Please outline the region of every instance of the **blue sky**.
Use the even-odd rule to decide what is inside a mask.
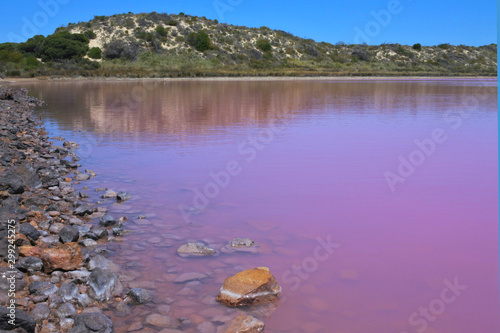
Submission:
[[[157,12],[176,13],[183,12],[187,14],[207,17],[231,24],[255,27],[265,26],[286,31],[303,38],[311,38],[317,41],[355,43],[381,44],[388,43],[435,45],[442,43],[461,44],[478,46],[497,42],[497,1],[487,0],[476,1],[460,0],[322,0],[311,2],[292,0],[267,1],[257,0],[197,0],[191,1],[123,0],[119,1],[93,0],[82,1],[74,0],[25,0],[23,1],[1,1],[0,42],[23,41],[36,34],[46,35],[53,33],[56,28],[71,22],[88,21],[96,15],[109,15],[130,12]]]

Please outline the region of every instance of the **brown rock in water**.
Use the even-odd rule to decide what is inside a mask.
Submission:
[[[73,270],[78,268],[83,265],[83,257],[80,248],[77,243],[69,242],[58,246],[53,248],[43,249],[41,254],[41,258],[43,262],[44,267],[44,271],[47,273],[51,272],[57,269],[68,270]]]
[[[238,316],[230,322],[222,327],[221,333],[255,333],[262,332],[264,328],[265,324],[260,320],[254,317],[250,316]]]
[[[228,306],[236,307],[261,303],[273,302],[279,298],[281,292],[281,288],[267,267],[260,267],[240,272],[231,277],[226,279],[216,299],[218,301]]]

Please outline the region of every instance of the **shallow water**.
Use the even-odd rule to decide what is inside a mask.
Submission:
[[[194,324],[239,311],[247,311],[265,320],[267,332],[500,332],[499,303],[497,85],[495,80],[425,80],[279,81],[201,81],[45,82],[25,83],[32,94],[48,102],[39,112],[52,136],[60,135],[81,144],[82,165],[99,175],[84,185],[131,191],[133,199],[122,204],[106,203],[113,216],[128,216],[127,228],[132,231],[120,242],[111,244],[111,258],[123,267],[133,286],[155,288],[156,303],[133,309],[131,313],[111,312],[119,333],[146,314],[161,312],[190,319]],[[243,269],[267,265],[283,287],[281,303],[247,310],[229,309],[213,301],[224,279]],[[260,254],[238,253],[198,259],[176,257],[176,248],[187,241],[203,241],[219,249],[236,237],[249,237],[260,244]],[[183,290],[184,286],[170,282],[181,272],[204,272],[210,277]],[[331,242],[327,252],[320,245]],[[136,219],[140,214],[148,216],[144,221]],[[460,289],[448,290],[454,282]]]

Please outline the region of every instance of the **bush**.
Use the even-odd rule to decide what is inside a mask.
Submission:
[[[95,33],[91,30],[87,30],[82,34],[89,39],[89,40],[94,39],[97,37]]]
[[[41,57],[44,62],[53,60],[74,59],[80,58],[87,54],[88,48],[88,40],[83,34],[72,34],[68,32],[61,32],[48,36],[45,40],[43,44]]]
[[[24,57],[23,56],[21,53],[15,50],[9,50],[5,49],[0,51],[0,60],[1,62],[5,62],[18,63],[22,61]]]
[[[29,39],[25,42],[19,45],[19,49],[24,52],[33,54],[34,55],[38,58],[40,58],[42,54],[42,51],[45,40],[45,37],[41,35],[35,35],[35,36]]]
[[[88,56],[93,59],[101,59],[102,57],[102,50],[98,47],[94,47],[90,49],[88,53]]]
[[[156,29],[156,31],[160,36],[165,37],[168,35],[168,30],[166,29],[162,26],[157,26]]]
[[[212,47],[210,39],[207,33],[201,31],[197,33],[190,33],[187,37],[187,43],[192,46],[198,51],[203,52],[203,51],[211,49]]]
[[[166,23],[170,26],[177,26],[178,24],[178,22],[174,20],[170,20]]]
[[[421,51],[422,47],[420,43],[417,43],[412,46],[412,47],[414,50]]]
[[[138,43],[132,42],[128,42],[121,40],[114,40],[106,45],[103,54],[105,58],[112,59],[119,58],[123,58],[131,60],[135,60],[140,51]]]
[[[448,49],[450,48],[450,44],[446,43],[442,44],[439,44],[438,47],[442,49]]]
[[[270,52],[272,49],[272,47],[269,41],[264,39],[258,39],[256,43],[257,48],[261,50],[263,52]]]

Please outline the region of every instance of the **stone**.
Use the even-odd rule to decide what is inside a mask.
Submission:
[[[84,308],[89,306],[92,305],[93,302],[91,298],[86,294],[80,294],[76,296],[77,302],[78,305]]]
[[[127,192],[122,191],[118,193],[117,192],[116,199],[118,202],[125,201],[131,198],[131,195]]]
[[[85,239],[81,241],[80,244],[85,247],[91,247],[99,245],[97,242],[92,239]]]
[[[189,273],[183,273],[177,276],[173,281],[173,282],[178,283],[185,283],[191,281],[198,281],[204,279],[208,277],[207,275],[202,273],[191,272]]]
[[[259,252],[259,245],[252,240],[248,238],[236,238],[229,242],[223,249],[222,247],[221,252],[227,253],[231,253],[236,251],[241,252],[246,252],[255,253]]]
[[[13,275],[15,279],[15,291],[19,291],[23,289],[27,286],[27,283],[22,272],[17,269],[12,269],[8,267],[0,267],[0,290],[6,291],[10,289],[10,284],[8,280],[7,279],[12,277]]]
[[[60,330],[63,332],[67,332],[69,330],[74,326],[74,319],[70,318],[61,318],[59,321]]]
[[[76,175],[75,180],[78,181],[85,181],[89,179],[90,177],[90,175],[83,173],[79,173],[81,174]]]
[[[263,331],[265,324],[260,320],[252,316],[243,316],[243,315],[235,318],[224,326],[222,328],[221,332],[226,333],[258,333]]]
[[[69,242],[71,243],[65,243],[53,248],[42,249],[41,259],[43,260],[44,270],[47,273],[51,272],[57,269],[65,270],[66,271],[70,270],[74,270],[82,266],[83,262],[83,257],[80,248],[77,243]]]
[[[132,332],[142,330],[144,326],[143,325],[141,322],[134,322],[136,323],[131,324],[127,330],[127,332]]]
[[[22,329],[29,333],[34,333],[35,331],[36,324],[35,320],[24,311],[20,309],[14,309],[15,320],[13,325],[9,322],[11,318],[10,317],[11,311],[6,307],[0,305],[0,330],[8,330],[10,331],[16,328]]]
[[[281,288],[267,267],[259,267],[253,269],[242,271],[231,277],[226,279],[217,296],[216,300],[228,306],[234,307],[250,305],[254,304],[272,302],[278,299],[281,292]]]
[[[177,249],[177,254],[182,257],[197,256],[207,256],[215,254],[216,252],[215,250],[207,246],[202,243],[188,243],[181,246]]]
[[[50,282],[46,281],[35,281],[31,283],[30,282],[29,289],[30,294],[37,296],[48,296],[57,292],[58,291],[58,287],[54,284]]]
[[[41,235],[39,231],[29,223],[22,223],[20,227],[20,228],[19,232],[25,235],[30,241],[35,242]]]
[[[86,282],[87,279],[90,274],[90,272],[86,270],[74,270],[69,272],[68,271],[68,275],[77,282],[81,283],[82,282]]]
[[[43,267],[43,263],[41,259],[37,257],[24,257],[20,259],[19,259],[17,263],[15,265],[16,268],[23,272],[32,272],[41,271]]]
[[[116,192],[115,192],[111,190],[108,190],[103,194],[100,196],[104,199],[109,198],[116,198],[117,195]]]
[[[30,313],[33,319],[37,322],[41,322],[48,318],[50,313],[50,309],[47,305],[43,303],[38,303],[33,309]]]
[[[69,225],[64,226],[59,233],[59,238],[62,243],[77,242],[79,238],[80,233],[78,228],[75,226]]]
[[[88,198],[89,196],[88,194],[82,191],[81,190],[78,194],[79,197],[83,199]]]
[[[151,314],[146,317],[145,322],[146,325],[150,325],[159,328],[178,328],[180,325],[180,321],[177,319],[171,317],[158,314]]]
[[[214,324],[210,322],[203,322],[197,326],[197,331],[200,333],[216,333],[216,328]]]
[[[106,214],[102,216],[99,221],[99,224],[104,227],[112,226],[112,225],[116,224],[116,219],[111,216],[111,215]]]
[[[112,271],[99,268],[95,268],[92,272],[87,279],[87,284],[89,287],[88,293],[90,297],[99,302],[104,302],[109,300],[113,295],[118,295],[122,292],[123,288],[120,282],[117,277]]]
[[[92,229],[92,232],[96,239],[106,238],[105,237],[109,234],[108,230],[104,227],[100,226],[102,227],[96,227]]]
[[[73,214],[78,216],[82,216],[89,215],[93,213],[93,208],[88,204],[87,204],[83,203],[85,204],[80,204],[75,210],[74,208]]]
[[[152,300],[154,294],[150,291],[142,288],[133,288],[128,292],[128,296],[130,297],[134,304],[138,304],[137,305],[146,303]]]
[[[58,295],[62,297],[65,301],[69,301],[76,297],[78,293],[78,289],[77,285],[73,282],[67,282],[69,283],[65,283],[61,284],[58,291]]]
[[[58,307],[55,312],[55,315],[59,318],[74,318],[77,314],[77,312],[74,306],[70,303],[64,303]]]
[[[110,319],[103,314],[99,312],[83,312],[75,317],[74,326],[68,333],[113,333],[113,325]]]
[[[25,246],[20,246],[18,247],[19,253],[21,256],[30,257],[39,257],[41,256],[41,252],[39,248],[34,246],[28,245],[23,245]]]
[[[91,259],[87,262],[86,266],[89,271],[92,271],[96,269],[96,268],[107,269],[110,261],[101,255],[97,255]]]

